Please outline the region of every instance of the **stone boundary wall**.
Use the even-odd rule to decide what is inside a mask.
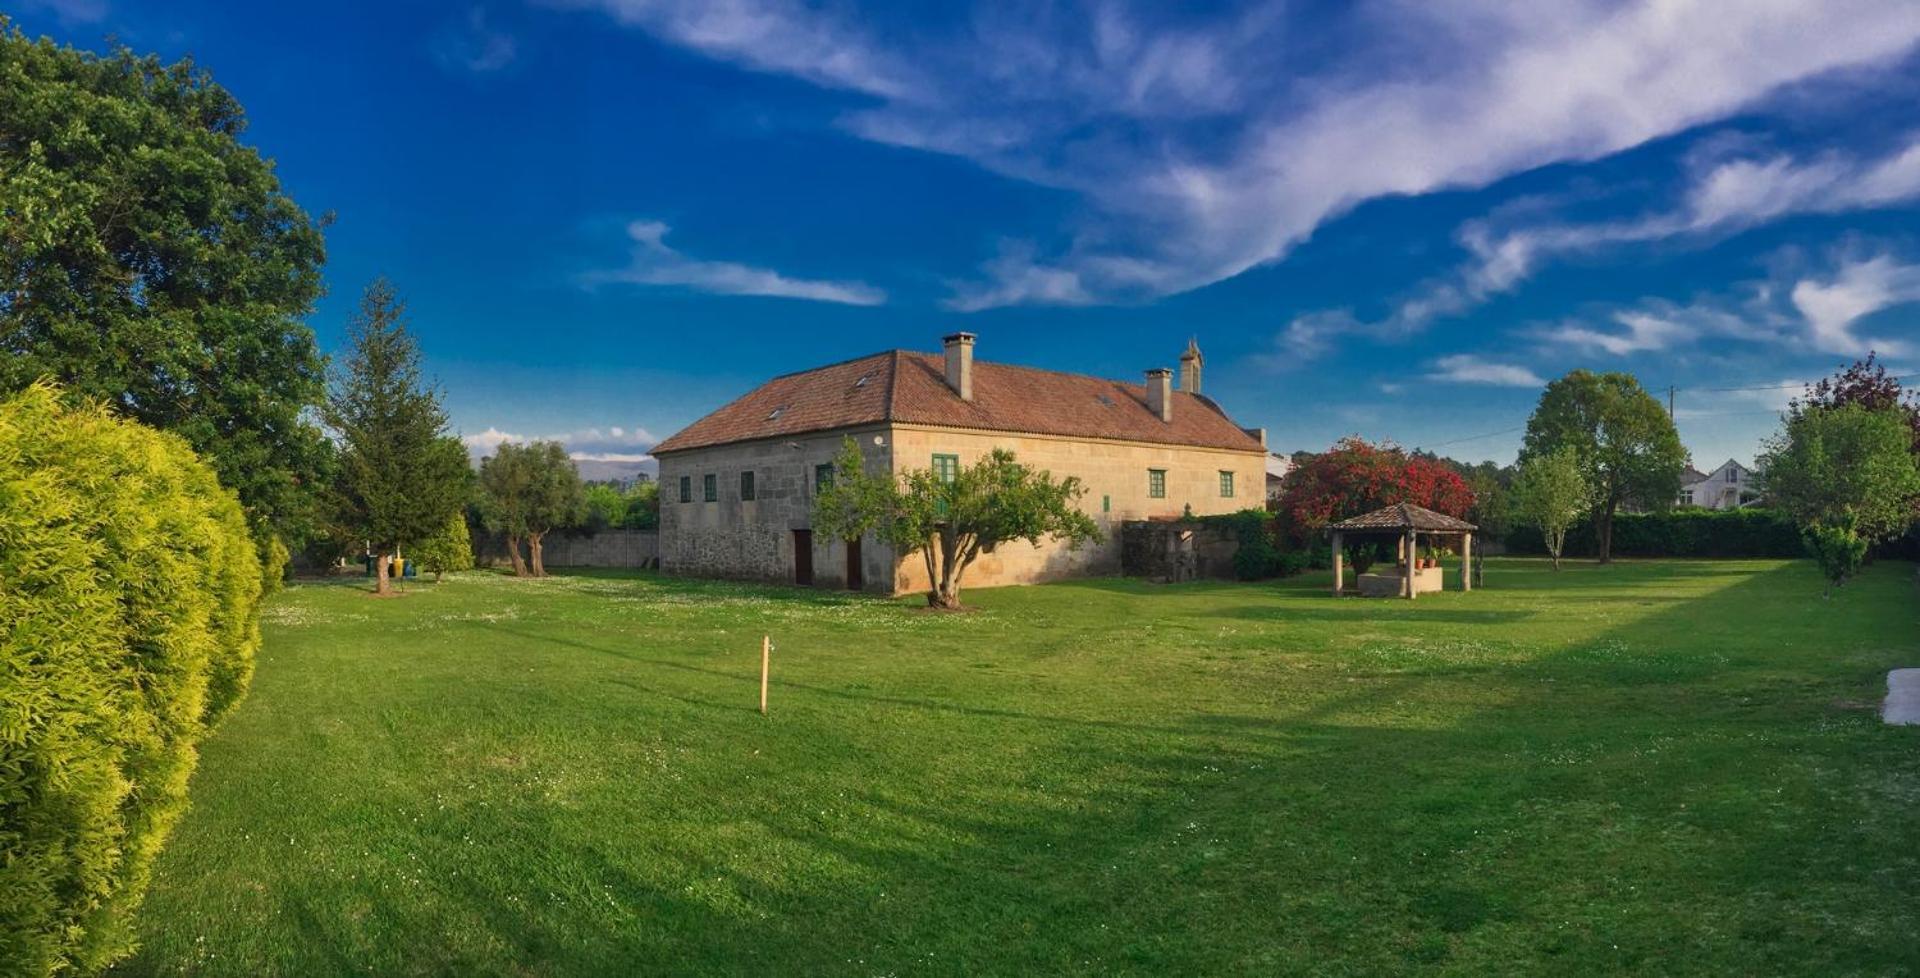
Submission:
[[[1233,558],[1240,544],[1231,527],[1191,521],[1148,521],[1124,521],[1121,526],[1122,571],[1125,575],[1166,582],[1200,579],[1235,579]]]
[[[577,567],[650,568],[659,566],[659,533],[655,530],[611,529],[590,534],[555,531],[544,539],[544,564],[550,568]],[[476,564],[483,566],[506,566],[509,562],[503,533],[480,532],[473,534]],[[521,554],[528,556],[524,542]]]

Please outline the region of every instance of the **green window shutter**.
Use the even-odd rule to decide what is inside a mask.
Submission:
[[[744,501],[755,501],[755,473],[749,470],[741,472],[740,483],[740,498]]]
[[[717,502],[717,475],[709,473],[703,477],[703,498],[705,502]]]
[[[1233,471],[1221,470],[1219,474],[1220,495],[1224,498],[1231,498],[1235,495],[1234,476]]]
[[[692,495],[691,480],[690,476],[682,476],[679,480],[679,488],[680,502],[689,504],[692,500]]]
[[[1159,469],[1150,469],[1148,473],[1149,481],[1149,497],[1158,499],[1166,497],[1166,471]]]
[[[815,466],[815,491],[825,490],[833,485],[834,466],[830,463],[826,463]]]

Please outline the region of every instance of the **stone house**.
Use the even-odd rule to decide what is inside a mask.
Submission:
[[[1012,450],[1023,463],[1082,480],[1087,491],[1079,503],[1101,528],[1104,540],[1072,551],[1050,540],[1037,546],[1018,541],[981,556],[967,573],[969,587],[1013,584],[1120,571],[1121,522],[1230,512],[1264,505],[1267,451],[1264,431],[1243,429],[1201,391],[1203,357],[1192,341],[1183,355],[1180,390],[1168,369],[1147,370],[1144,384],[974,360],[975,335],[960,333],[945,337],[942,355],[893,350],[774,378],[654,446],[661,488],[660,567],[666,573],[798,583],[897,594],[927,589],[921,557],[902,558],[881,541],[823,539],[810,528],[814,495],[832,476],[832,463],[847,436],[856,439],[870,469],[898,473],[913,469],[957,471],[996,447]]]

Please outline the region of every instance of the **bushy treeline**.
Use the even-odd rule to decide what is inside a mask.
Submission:
[[[1806,555],[1799,527],[1786,515],[1767,509],[1712,510],[1692,508],[1679,508],[1664,512],[1617,514],[1613,524],[1613,553],[1620,556],[1710,558],[1719,557],[1790,558]],[[1567,533],[1563,557],[1593,557],[1599,553],[1599,534],[1594,517],[1590,515],[1573,524]],[[1539,527],[1529,525],[1512,528],[1504,540],[1510,553],[1544,555],[1548,552]]]
[[[113,416],[101,407],[64,405],[54,387],[39,384],[0,400],[0,974],[95,974],[132,948],[131,912],[141,899],[156,852],[184,809],[198,741],[244,696],[259,642],[258,605],[264,588],[262,567],[237,498],[182,438]]]

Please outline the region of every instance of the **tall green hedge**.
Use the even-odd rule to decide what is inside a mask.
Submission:
[[[1614,522],[1613,553],[1619,556],[1648,557],[1801,557],[1807,554],[1798,529],[1784,514],[1765,509],[1714,510],[1679,508],[1662,513],[1619,514]],[[1590,517],[1568,530],[1564,557],[1593,557],[1597,552],[1597,531]],[[1508,533],[1505,542],[1510,553],[1545,554],[1546,550],[1537,527],[1517,527]]]
[[[54,389],[39,385],[0,400],[0,975],[93,974],[133,949],[131,914],[142,897],[155,854],[183,811],[201,737],[245,694],[258,644],[262,569],[239,504],[181,438],[114,417],[102,409],[65,407]]]

